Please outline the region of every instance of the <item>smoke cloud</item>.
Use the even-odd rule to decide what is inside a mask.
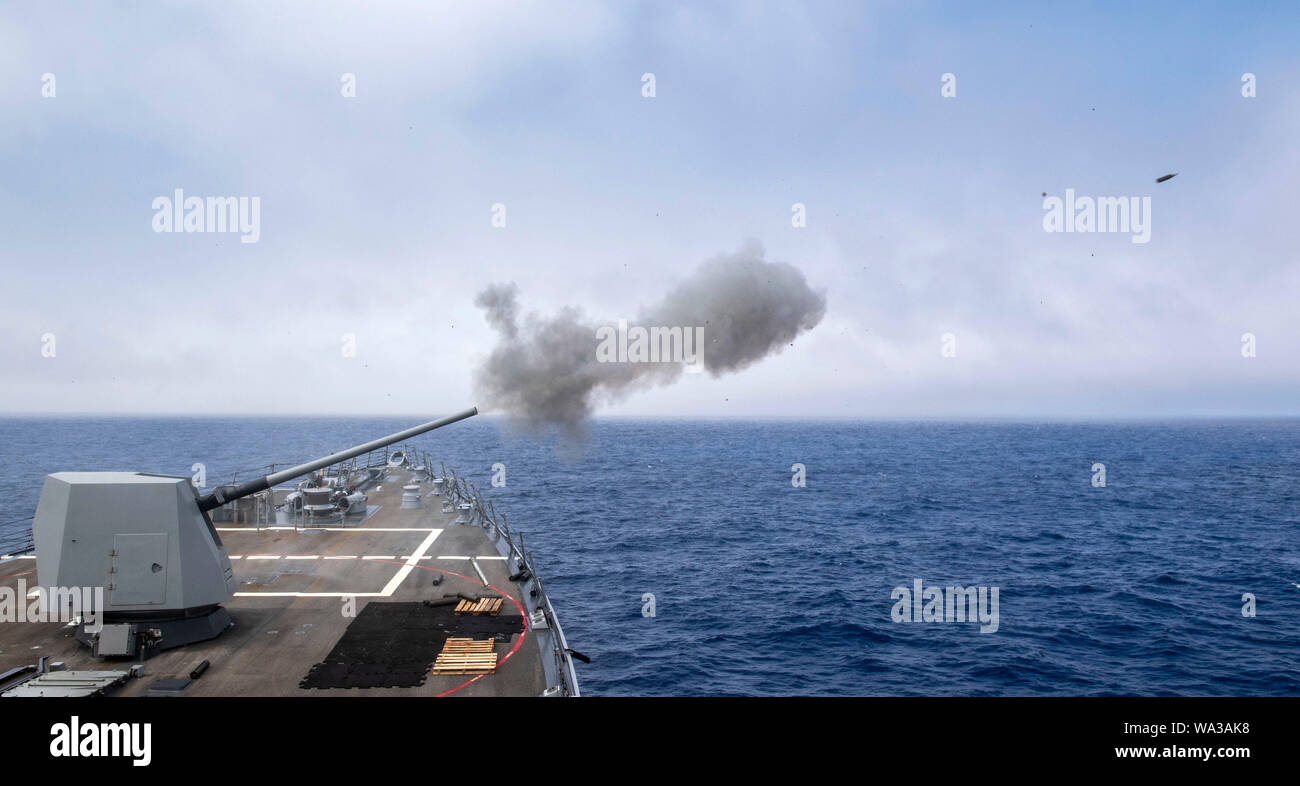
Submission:
[[[588,321],[579,310],[568,306],[550,317],[531,313],[521,320],[516,285],[490,285],[474,299],[499,337],[498,344],[474,375],[480,399],[490,410],[503,411],[528,431],[542,431],[555,426],[571,439],[585,436],[585,423],[598,405],[621,399],[636,390],[675,382],[688,369],[679,356],[669,358],[667,342],[657,362],[626,362],[627,353],[617,349],[609,337],[618,331],[618,323]],[[765,261],[762,246],[752,243],[735,252],[704,261],[691,277],[677,285],[657,304],[644,308],[626,326],[635,346],[634,328],[681,328],[685,349],[694,349],[704,370],[714,377],[745,368],[778,351],[820,322],[827,306],[824,293],[811,289],[800,271],[786,263]],[[701,347],[690,347],[693,335],[703,339]],[[622,353],[611,361],[611,351]]]

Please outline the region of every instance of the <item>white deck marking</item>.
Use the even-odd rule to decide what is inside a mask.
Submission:
[[[384,560],[395,560],[400,559],[404,560],[414,558],[428,560],[434,557],[427,555],[342,555],[337,556],[329,555],[251,555],[243,558],[250,560],[273,560],[277,559],[298,560],[343,559]],[[229,559],[240,559],[241,557],[232,555]]]
[[[436,558],[442,560],[467,560],[471,558],[467,556],[455,556],[441,555]]]
[[[378,592],[235,592],[235,598],[390,598],[412,572],[419,561],[431,559],[424,554],[443,531],[440,529],[402,530],[405,531],[418,531],[429,534],[411,556],[403,557],[407,561],[398,570],[393,578]],[[325,560],[394,560],[399,558],[394,556],[324,556]],[[264,556],[260,559],[278,559],[278,557]]]
[[[348,598],[391,597],[421,559],[431,559],[426,553],[443,529],[408,528],[388,531],[414,531],[429,533],[413,554],[403,557],[404,563],[380,592],[234,592],[235,597],[282,597],[305,598]],[[319,557],[328,560],[355,559],[386,560],[398,559],[394,556],[368,556],[340,555],[336,556],[304,555],[284,557],[288,559],[315,559]],[[281,557],[270,555],[245,556],[245,559],[258,559],[275,560]]]
[[[245,559],[250,560],[275,560],[279,559],[294,560],[353,560],[357,559],[372,560],[406,560],[410,559],[429,560],[436,558],[429,555],[336,555],[295,555],[228,555],[231,560]],[[505,559],[500,557],[478,557],[478,559]],[[470,559],[466,557],[460,559]]]
[[[343,598],[382,597],[384,593],[370,592],[237,592],[233,594],[238,597],[288,597],[303,598],[307,597],[326,598]]]
[[[391,596],[415,567],[420,556],[425,554],[443,530],[434,528],[430,533],[397,573],[384,588],[383,596]]]
[[[442,531],[431,528],[396,528],[358,527],[328,527],[298,528],[282,526],[261,527],[259,531],[286,531],[309,532],[345,532],[356,533],[379,532],[421,532]],[[244,532],[257,533],[259,529],[251,527],[240,527],[224,528],[220,527],[216,529],[221,532]]]

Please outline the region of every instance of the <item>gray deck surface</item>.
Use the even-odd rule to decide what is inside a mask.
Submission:
[[[187,696],[436,696],[454,690],[454,696],[518,695],[538,696],[546,687],[536,638],[528,631],[496,644],[499,666],[492,675],[430,675],[422,686],[409,688],[350,688],[302,689],[298,685],[312,667],[325,659],[353,619],[343,615],[344,595],[355,593],[356,613],[369,603],[416,602],[458,592],[482,593],[482,583],[467,557],[484,557],[478,563],[492,586],[521,602],[519,587],[508,579],[509,568],[481,527],[453,525],[454,514],[441,514],[441,498],[425,496],[422,510],[400,510],[402,485],[412,482],[410,472],[398,471],[378,489],[369,489],[369,507],[380,507],[358,526],[332,521],[302,531],[217,525],[239,584],[236,596],[225,604],[236,625],[213,640],[165,651],[144,662],[145,677],[130,681],[113,695],[143,695],[156,678],[185,676],[205,658],[212,666],[181,694]],[[72,629],[59,623],[0,623],[0,672],[33,663],[41,656],[66,663],[68,669],[124,669],[134,660],[97,659],[72,637]],[[22,577],[29,591],[38,585],[34,559],[0,559],[0,586],[15,587]],[[520,616],[520,607],[506,599],[499,614]],[[439,587],[431,583],[438,572],[445,578]]]

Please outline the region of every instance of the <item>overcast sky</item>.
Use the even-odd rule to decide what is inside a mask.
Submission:
[[[639,392],[603,413],[676,416],[1067,417],[1300,413],[1300,223],[1296,215],[1300,92],[1296,6],[1114,3],[1103,7],[952,3],[597,4],[553,2],[360,4],[236,2],[135,5],[7,3],[0,12],[0,412],[441,414],[473,404],[472,372],[496,340],[472,300],[487,283],[516,281],[526,310],[576,306],[595,319],[630,318],[709,258],[755,240],[827,293],[826,319],[779,355],[733,376],[686,375],[676,386]],[[1151,196],[1151,242],[1135,245],[1128,234],[1044,232],[1044,194],[1063,197],[1067,188],[1086,196]],[[187,195],[259,197],[259,242],[242,244],[237,233],[154,233],[152,201],[181,187]],[[807,227],[792,227],[792,204],[806,204]],[[1242,357],[1242,334],[1255,335],[1256,357]],[[1244,73],[1255,74],[1256,98],[1242,97]],[[955,75],[956,96],[941,96],[943,73]],[[943,334],[956,336],[956,357],[941,355]],[[505,204],[506,227],[493,227],[493,203]],[[355,74],[356,97],[342,96],[343,74]],[[355,335],[356,357],[341,352],[343,334]],[[654,73],[655,97],[643,97],[644,73]]]

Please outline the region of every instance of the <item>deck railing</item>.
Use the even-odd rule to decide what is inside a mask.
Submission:
[[[27,525],[25,530],[20,530],[0,535],[0,556],[27,554],[34,551],[34,543],[31,525],[32,518],[27,518],[6,522],[4,526],[23,524]]]
[[[514,563],[516,573],[526,569],[531,575],[522,585],[531,581],[536,592],[537,607],[542,613],[548,628],[554,632],[552,652],[564,695],[579,696],[568,647],[539,573],[536,569],[532,553],[525,548],[523,533],[511,529],[507,518],[503,513],[498,516],[492,503],[485,500],[476,487],[451,469],[449,473],[443,464],[441,477],[446,479],[447,493],[455,505],[466,503],[471,505],[471,524],[476,524],[504,539]],[[426,456],[423,461],[427,476],[431,479],[438,476],[434,474]]]

